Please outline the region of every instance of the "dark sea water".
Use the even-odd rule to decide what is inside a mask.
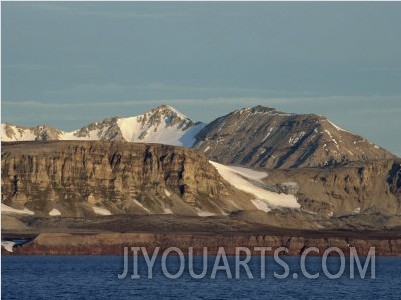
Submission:
[[[401,258],[376,257],[376,278],[372,279],[370,266],[363,280],[356,269],[355,278],[350,280],[349,271],[350,261],[347,257],[344,274],[338,279],[329,279],[322,271],[322,257],[307,257],[306,269],[310,273],[320,272],[319,279],[307,279],[300,270],[300,257],[287,257],[283,258],[288,265],[291,274],[285,279],[274,278],[274,270],[279,274],[284,274],[284,268],[275,262],[272,257],[266,257],[266,278],[261,280],[261,257],[254,257],[248,264],[254,279],[249,279],[246,272],[242,269],[239,280],[235,278],[235,257],[227,257],[233,278],[228,280],[226,271],[218,271],[215,279],[210,279],[215,260],[212,256],[208,257],[208,270],[205,277],[201,279],[191,278],[187,265],[179,279],[169,279],[164,275],[161,265],[161,257],[157,258],[153,268],[153,279],[148,279],[147,267],[143,258],[139,257],[138,263],[140,279],[130,279],[133,269],[131,256],[129,263],[130,269],[127,277],[119,280],[117,275],[123,272],[123,257],[115,256],[3,256],[1,268],[1,285],[2,299],[275,299],[401,299]],[[171,273],[176,273],[179,269],[179,256],[167,258],[167,270]],[[329,271],[334,275],[339,269],[340,258],[336,257],[329,257],[327,264]],[[203,256],[195,257],[194,269],[196,273],[202,273]],[[294,273],[300,274],[297,279],[292,278]]]

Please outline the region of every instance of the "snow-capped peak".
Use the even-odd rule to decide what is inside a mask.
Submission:
[[[169,115],[174,115],[182,119],[185,119],[190,120],[189,118],[178,110],[173,107],[168,105],[163,104],[149,111],[148,113],[154,112],[158,112]]]
[[[195,142],[195,135],[206,125],[202,123],[195,123],[182,113],[170,106],[166,105],[161,105],[143,114],[134,117],[118,119],[117,123],[123,138],[128,141],[135,142],[159,143],[189,147]]]
[[[195,135],[206,125],[199,122],[194,122],[182,113],[170,106],[166,105],[161,105],[142,114],[133,117],[123,118],[115,117],[92,123],[79,129],[69,132],[64,132],[48,126],[26,127],[17,126],[10,124],[2,124],[2,141],[64,140],[98,140],[121,141],[151,143],[159,143],[180,146],[191,147],[195,141]]]

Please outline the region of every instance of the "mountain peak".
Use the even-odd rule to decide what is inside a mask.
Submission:
[[[178,111],[175,108],[169,105],[165,104],[162,104],[153,109],[158,110],[165,110]]]
[[[295,115],[293,114],[292,114],[280,111],[272,107],[263,106],[261,105],[256,105],[258,106],[243,108],[233,111],[232,114],[237,114],[239,113],[240,115],[244,113],[253,114],[270,114],[289,115]]]
[[[278,111],[272,108],[260,106],[249,108],[244,108],[217,119],[210,123],[198,134],[196,143],[192,146],[197,150],[203,152],[212,160],[224,164],[245,165],[266,168],[286,168],[331,166],[343,164],[354,161],[362,161],[394,158],[393,154],[368,141],[357,135],[340,128],[325,117],[313,114],[291,114]]]
[[[189,118],[178,110],[171,106],[164,104],[158,106],[157,107],[150,110],[144,114],[142,115],[155,114],[156,114],[161,116],[172,117],[177,117],[181,119],[191,121]]]
[[[261,106],[263,105],[259,105],[252,107],[249,109],[255,112],[269,112],[276,111],[276,109],[271,107]]]

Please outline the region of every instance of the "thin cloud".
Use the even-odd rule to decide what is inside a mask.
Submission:
[[[7,106],[22,107],[66,108],[93,107],[122,106],[143,105],[150,104],[159,105],[163,104],[186,105],[193,105],[200,106],[224,104],[241,104],[249,106],[256,105],[262,105],[268,103],[274,105],[311,103],[316,102],[331,102],[335,101],[350,102],[354,102],[373,101],[378,99],[387,100],[394,100],[401,99],[401,95],[391,96],[381,96],[333,96],[311,97],[277,98],[240,97],[220,97],[201,99],[203,98],[185,99],[160,99],[138,100],[122,101],[116,100],[93,102],[81,102],[69,101],[62,103],[39,101],[32,100],[24,101],[2,101],[3,105]],[[379,108],[379,112],[394,111],[399,111],[401,108],[395,108]],[[377,111],[377,109],[363,109],[360,111]]]
[[[36,10],[57,13],[69,14],[74,15],[93,16],[105,18],[116,18],[120,19],[124,18],[128,19],[137,18],[144,18],[142,19],[150,18],[155,19],[153,18],[161,19],[165,18],[172,19],[180,17],[190,17],[194,15],[195,10],[182,11],[178,12],[176,11],[154,12],[140,12],[129,10],[124,10],[118,5],[108,3],[103,8],[105,9],[99,9],[97,5],[89,2],[85,3],[52,3],[40,2],[38,3],[31,3],[26,5],[25,7]],[[109,8],[119,8],[119,10],[113,10]]]
[[[12,64],[10,65],[4,65],[3,68],[11,70],[26,71],[37,71],[46,70],[50,69],[50,66],[46,65],[36,64]]]

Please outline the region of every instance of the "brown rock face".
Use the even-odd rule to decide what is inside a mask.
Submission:
[[[265,179],[269,184],[278,184],[283,181],[296,181],[299,185],[298,200],[304,210],[321,215],[333,215],[338,217],[349,214],[357,215],[361,213],[370,214],[380,213],[391,216],[391,215],[398,216],[401,221],[401,159],[352,163],[337,167],[315,168],[306,168],[282,170],[273,170],[269,171],[270,176]]]
[[[193,148],[203,153],[212,160],[225,164],[236,164],[270,169],[275,168],[285,169],[291,168],[327,166],[339,165],[349,162],[394,158],[394,155],[357,135],[341,129],[322,116],[310,114],[301,115],[283,113],[271,108],[256,105],[256,107],[238,110],[217,119],[209,124],[199,132]]]
[[[246,194],[236,191],[222,179],[205,157],[190,149],[156,144],[140,144],[113,142],[89,141],[82,142],[73,141],[59,141],[55,142],[22,142],[2,144],[2,202],[16,208],[25,206],[37,213],[47,215],[53,208],[57,208],[64,216],[78,216],[93,214],[92,207],[97,206],[108,209],[113,213],[163,213],[166,208],[177,214],[196,214],[194,207],[218,214],[235,209],[245,209],[251,207]]]

